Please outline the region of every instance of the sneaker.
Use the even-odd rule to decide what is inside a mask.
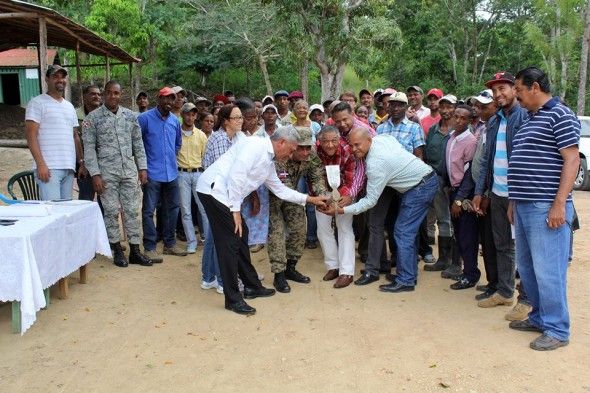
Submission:
[[[196,247],[194,246],[188,246],[186,250],[186,253],[189,254],[195,254],[196,252]]]
[[[216,288],[218,288],[218,285],[216,280],[215,279],[209,282],[203,280],[201,283],[201,288],[205,290]]]
[[[509,324],[509,328],[520,331],[531,332],[535,332],[542,333],[542,330],[538,327],[532,324],[529,319],[524,319],[526,320],[518,321],[511,321]]]
[[[461,276],[459,280],[453,284],[450,285],[450,288],[454,290],[461,290],[470,288],[474,287],[477,283],[477,281],[471,281],[466,278],[467,277]]]
[[[432,254],[428,254],[423,257],[424,262],[428,264],[432,264],[436,262],[437,260]]]
[[[489,308],[497,306],[512,306],[514,302],[514,297],[508,298],[503,296],[496,292],[491,296],[478,302],[478,306],[482,308]]]
[[[518,302],[510,312],[505,315],[505,319],[509,321],[522,321],[527,319],[528,315],[532,310],[532,306],[519,302]]]
[[[223,286],[217,286],[216,288],[216,292],[219,294],[223,294],[224,292]]]
[[[164,255],[185,256],[187,255],[187,252],[179,248],[179,247],[175,245],[171,247],[164,247],[163,252]]]
[[[144,255],[152,261],[152,263],[161,263],[163,262],[163,258],[161,254],[160,254],[155,250],[144,250]]]
[[[530,348],[534,350],[541,351],[548,351],[557,349],[557,348],[565,346],[569,344],[569,340],[560,340],[544,334],[533,340],[530,344]]]

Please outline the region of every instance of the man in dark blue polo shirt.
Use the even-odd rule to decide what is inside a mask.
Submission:
[[[551,350],[569,344],[570,324],[567,301],[566,280],[572,230],[573,211],[572,190],[579,166],[579,155],[580,123],[575,114],[556,97],[551,96],[549,78],[541,69],[530,67],[517,73],[515,87],[518,99],[531,115],[523,122],[513,141],[513,148],[508,167],[508,187],[510,203],[507,216],[515,226],[516,260],[522,283],[532,305],[532,310],[525,321],[510,321],[510,328],[519,330],[543,333],[529,344],[533,350]]]
[[[175,232],[179,210],[179,200],[178,173],[176,157],[182,143],[180,121],[170,112],[176,96],[174,92],[170,87],[164,87],[159,91],[157,107],[147,111],[138,116],[138,121],[142,131],[142,136],[147,159],[148,173],[148,181],[143,187],[143,204],[142,208],[143,228],[143,239],[145,254],[154,262],[163,262],[162,257],[156,252],[157,236],[153,218],[154,211],[159,201],[165,217],[163,225],[164,254],[172,255],[185,256],[186,252],[176,246]]]

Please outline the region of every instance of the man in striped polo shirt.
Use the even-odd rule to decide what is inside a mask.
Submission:
[[[573,205],[571,192],[579,167],[579,153],[580,123],[575,114],[556,97],[551,96],[548,76],[541,70],[532,66],[517,72],[515,87],[518,98],[522,105],[530,111],[530,116],[521,126],[514,138],[512,155],[509,161],[508,184],[510,204],[507,217],[515,224],[516,258],[521,280],[532,306],[532,310],[526,320],[510,322],[509,327],[518,330],[543,333],[529,344],[533,350],[551,350],[569,344],[570,325],[567,301],[566,284],[568,261],[572,233]]]

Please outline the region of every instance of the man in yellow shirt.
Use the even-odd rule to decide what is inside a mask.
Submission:
[[[191,198],[195,198],[201,218],[204,234],[208,231],[209,223],[203,207],[197,196],[196,190],[197,180],[203,171],[202,162],[207,142],[207,135],[194,126],[197,115],[197,107],[192,103],[187,103],[182,106],[180,113],[182,120],[181,130],[182,132],[182,144],[177,156],[179,188],[180,192],[180,206],[183,226],[187,241],[187,253],[195,253],[197,245],[191,210]]]

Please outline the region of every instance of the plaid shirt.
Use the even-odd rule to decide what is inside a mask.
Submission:
[[[406,150],[411,153],[416,149],[424,145],[425,145],[424,133],[420,125],[405,118],[398,124],[394,125],[391,119],[377,127],[377,134],[381,135],[384,134],[388,134],[394,136],[402,146]]]
[[[316,144],[317,154],[320,159],[323,166],[330,165],[340,165],[341,180],[341,184],[338,190],[342,196],[349,196],[354,199],[359,192],[363,185],[364,179],[364,166],[362,172],[363,179],[361,179],[360,188],[359,187],[357,176],[357,163],[363,161],[358,161],[353,155],[350,147],[342,137],[339,142],[339,148],[333,156],[328,156],[322,148],[319,141]],[[327,185],[328,183],[325,172],[324,174]]]
[[[241,132],[236,133],[232,139],[230,140],[225,130],[221,128],[218,130],[213,132],[208,139],[202,163],[203,168],[206,169],[215,162],[215,161],[244,136],[245,135]]]

